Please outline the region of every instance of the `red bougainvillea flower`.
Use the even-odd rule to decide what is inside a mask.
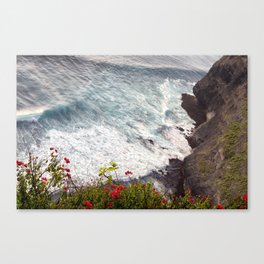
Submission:
[[[67,173],[66,176],[70,179],[71,178],[71,174],[69,173]]]
[[[54,151],[54,147],[50,147],[51,152],[53,149]]]
[[[125,175],[132,175],[133,173],[132,172],[128,170],[128,171],[125,172]]]
[[[21,161],[17,160],[16,162],[17,166],[20,166],[25,164]]]
[[[69,187],[65,186],[62,188],[66,191],[69,189],[67,188]]]
[[[220,203],[219,202],[216,206],[216,209],[224,209],[223,205]]]
[[[116,188],[110,192],[109,196],[112,198],[121,199],[120,192],[128,187],[124,186],[116,186]]]
[[[117,189],[113,189],[115,190],[111,191],[109,195],[111,199],[112,198],[121,199],[120,192],[121,191]]]
[[[64,159],[67,164],[71,162],[70,161],[69,159],[65,157]]]
[[[41,181],[47,181],[47,178],[45,177],[40,178],[43,180]]]
[[[241,204],[240,209],[246,209],[247,208],[246,205],[242,205]]]
[[[28,164],[23,164],[26,169],[28,166]]]
[[[167,201],[164,197],[161,202],[162,204],[166,204],[167,202]]]
[[[242,196],[242,200],[246,202],[248,201],[248,194],[247,193]]]
[[[127,188],[126,186],[119,186],[118,185],[117,190],[121,191]]]
[[[90,204],[90,202],[86,200],[86,201],[83,202],[83,203],[86,207],[86,209],[92,209],[93,206],[91,202]]]
[[[108,208],[113,206],[113,202],[107,202],[106,206],[108,207]]]
[[[66,172],[70,172],[70,169],[68,168],[64,168],[64,169]]]

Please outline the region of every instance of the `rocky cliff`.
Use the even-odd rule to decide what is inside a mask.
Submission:
[[[182,99],[183,101],[182,105],[190,116],[196,121],[196,128],[191,136],[188,140],[193,149],[192,154],[185,158],[184,163],[185,188],[190,188],[195,195],[203,194],[207,194],[213,197],[214,201],[226,204],[247,191],[247,56],[224,56],[215,63],[205,77],[198,82],[193,89],[195,97],[188,95],[183,95]]]

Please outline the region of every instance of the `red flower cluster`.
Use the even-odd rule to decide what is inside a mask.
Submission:
[[[64,169],[66,172],[70,172],[70,169],[68,168],[64,168]]]
[[[41,181],[47,181],[47,178],[45,177],[40,178],[43,180]]]
[[[65,186],[62,188],[66,191],[69,189],[67,188],[69,187]]]
[[[246,202],[248,201],[248,194],[247,193],[242,196],[242,200]]]
[[[224,209],[223,205],[220,203],[219,202],[216,206],[216,209]]]
[[[57,153],[58,153],[57,149],[53,148],[55,147],[50,147],[50,150],[53,151],[53,150]]]
[[[164,197],[161,202],[162,204],[166,204],[167,202],[167,201]]]
[[[109,195],[111,199],[112,198],[121,199],[120,192],[127,187],[123,186],[118,186],[113,190],[111,191]]]
[[[132,172],[128,170],[128,171],[125,172],[125,175],[132,175],[133,173]]]
[[[65,157],[64,160],[67,164],[70,163],[70,159],[69,159]]]
[[[17,166],[20,166],[25,164],[21,161],[17,160],[16,162]]]
[[[86,207],[86,209],[92,209],[93,206],[91,202],[90,204],[90,202],[86,200],[86,201],[83,202],[83,203]]]
[[[71,174],[69,173],[66,174],[66,175],[68,178],[69,180],[71,178]]]

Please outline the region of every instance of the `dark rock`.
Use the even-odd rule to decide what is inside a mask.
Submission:
[[[207,112],[207,121],[200,122],[200,124],[187,139],[191,147],[194,148],[192,154],[186,157],[184,161],[184,168],[185,186],[191,189],[193,194],[202,195],[210,195],[214,202],[222,202],[227,204],[247,191],[247,56],[223,56],[220,60],[215,63],[210,70],[207,75],[196,84],[193,89],[196,99],[194,99],[190,96],[183,95],[183,104],[190,117],[195,120],[194,113],[194,109],[199,110],[198,105],[202,105],[203,109],[200,110],[203,116]]]
[[[206,121],[206,118],[205,109],[203,105],[199,103],[199,102],[195,96],[188,94],[182,94],[182,102],[181,106],[185,109],[189,116],[194,120],[196,124],[195,126],[197,127],[201,124]]]
[[[140,178],[139,181],[143,182],[147,182],[152,180],[161,184],[165,187],[166,191],[166,193],[171,194],[175,194],[179,196],[184,194],[184,190],[183,185],[184,181],[183,166],[183,161],[182,161],[178,159],[170,159],[169,161],[169,165],[162,169],[163,170],[154,171],[145,176]]]
[[[181,127],[176,126],[176,127],[179,131],[184,132],[184,129]]]

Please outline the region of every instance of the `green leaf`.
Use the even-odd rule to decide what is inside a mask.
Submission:
[[[107,168],[103,167],[102,166],[99,170],[99,176],[101,176],[107,172]]]
[[[107,172],[111,172],[117,170],[119,168],[117,167],[108,167],[107,170]]]
[[[113,180],[112,176],[109,176],[107,180],[108,183],[112,183],[113,181]]]
[[[110,165],[115,168],[115,167],[119,166],[118,165],[116,162],[112,161],[108,163],[110,164]]]

